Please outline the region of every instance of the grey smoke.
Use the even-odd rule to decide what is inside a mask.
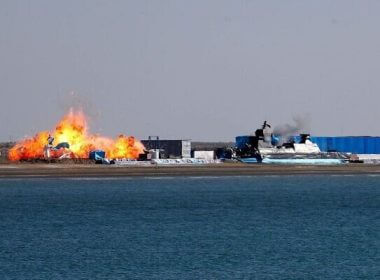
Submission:
[[[68,113],[72,109],[75,111],[80,111],[84,112],[91,127],[98,122],[101,117],[101,112],[97,108],[92,101],[93,99],[88,95],[82,93],[78,93],[77,91],[72,90],[68,92],[58,96],[58,105],[62,111],[62,116]],[[98,130],[102,130],[101,128],[97,127]]]
[[[94,114],[95,109],[94,106],[91,101],[92,101],[91,97],[85,96],[84,95],[72,90],[62,95],[59,95],[58,98],[59,107],[63,110],[63,113],[67,113],[70,109],[78,110],[82,110],[83,111],[88,115]]]
[[[277,136],[288,137],[297,135],[301,133],[310,133],[310,128],[311,120],[310,115],[303,115],[301,116],[294,116],[293,119],[293,123],[291,124],[285,124],[279,125],[274,127],[273,134]]]

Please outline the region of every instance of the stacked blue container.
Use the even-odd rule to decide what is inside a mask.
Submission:
[[[327,152],[332,151],[352,153],[359,154],[380,154],[380,137],[359,136],[355,137],[349,136],[347,137],[311,137],[312,142],[316,143],[322,151]]]

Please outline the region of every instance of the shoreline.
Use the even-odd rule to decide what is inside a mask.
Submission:
[[[19,163],[15,164],[0,164],[0,179],[9,178],[49,178],[53,177],[57,178],[104,177],[151,177],[174,176],[246,176],[273,175],[365,175],[376,174],[380,175],[380,165],[375,165],[353,164],[328,166],[304,165],[267,165],[231,163],[216,164],[189,166],[190,165],[172,166],[123,166],[105,165],[83,164],[38,164]]]

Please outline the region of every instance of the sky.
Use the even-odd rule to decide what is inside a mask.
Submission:
[[[16,140],[43,130],[51,130],[71,105],[83,107],[88,115],[92,132],[114,137],[121,133],[145,139],[150,135],[158,135],[162,139],[189,139],[201,141],[233,141],[236,136],[250,134],[265,120],[275,126],[304,118],[312,135],[380,135],[380,1],[334,0],[305,1],[281,0],[244,1],[232,0],[152,1],[40,0],[1,0],[0,6],[0,141]]]

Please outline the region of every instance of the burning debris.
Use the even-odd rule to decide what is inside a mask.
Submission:
[[[114,139],[92,134],[89,133],[86,117],[82,111],[76,111],[71,109],[69,113],[63,117],[57,125],[54,131],[50,133],[47,131],[40,132],[33,137],[22,140],[12,147],[9,151],[8,156],[9,160],[14,161],[47,158],[75,158],[88,159],[91,151],[96,150],[103,150],[106,154],[108,158],[117,159],[125,158],[130,159],[137,159],[140,154],[144,152],[144,148],[143,144],[132,136],[127,136],[121,135]]]

